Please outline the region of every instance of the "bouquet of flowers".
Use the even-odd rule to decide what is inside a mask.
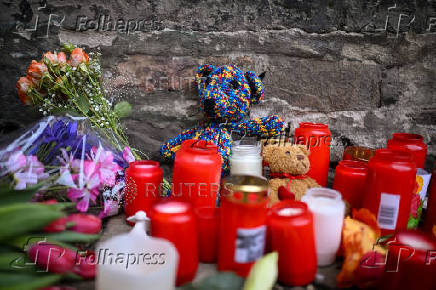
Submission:
[[[126,146],[130,147],[126,136],[120,124],[120,118],[124,117],[129,114],[131,107],[128,102],[122,101],[115,105],[106,98],[102,85],[102,77],[99,57],[97,53],[86,54],[82,49],[66,43],[60,53],[46,52],[39,62],[33,60],[27,70],[27,75],[19,79],[17,83],[18,95],[23,104],[38,106],[40,111],[45,115],[53,115],[59,113],[67,113],[73,116],[79,116],[88,118],[93,128],[99,130],[100,135],[110,142],[114,148],[120,151]],[[139,151],[132,148],[132,154],[139,160]]]
[[[34,199],[38,200],[55,199],[62,201],[74,201],[78,210],[85,213],[92,205],[100,209],[100,217],[116,214],[121,203],[124,185],[123,169],[127,167],[129,162],[135,159],[128,146],[122,151],[115,150],[109,142],[99,136],[90,128],[89,121],[83,118],[57,117],[50,116],[44,119],[2,150],[0,150],[0,183],[7,184],[16,190],[23,190],[36,185],[41,185]]]

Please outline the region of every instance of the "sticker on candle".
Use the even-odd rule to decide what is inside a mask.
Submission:
[[[253,262],[257,260],[262,257],[264,252],[265,242],[266,226],[263,225],[259,227],[253,228],[241,228],[237,229],[237,234],[235,254],[234,258],[236,263],[248,263]]]
[[[381,193],[381,197],[377,220],[379,225],[381,229],[395,230],[396,226],[398,215],[400,199],[400,195],[391,194],[385,193]]]

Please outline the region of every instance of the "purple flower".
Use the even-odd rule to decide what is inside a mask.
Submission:
[[[87,143],[83,144],[83,138],[87,138],[87,135],[80,135],[77,130],[78,126],[77,121],[71,121],[68,119],[61,119],[51,125],[46,127],[42,134],[38,138],[33,145],[29,153],[33,155],[38,155],[45,164],[52,164],[57,165],[58,161],[57,157],[62,149],[72,152],[73,157],[80,158],[84,149],[86,155],[92,147]]]
[[[130,148],[127,146],[126,145],[123,151],[123,159],[127,162],[129,163],[135,161],[135,158],[132,153]]]

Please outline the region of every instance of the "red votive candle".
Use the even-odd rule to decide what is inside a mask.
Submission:
[[[411,289],[428,290],[435,290],[436,282],[435,276],[436,272],[436,241],[434,236],[417,230],[407,230],[405,231],[399,231],[391,240],[387,242],[388,246],[388,251],[386,261],[386,267],[382,277],[379,289],[390,289],[407,290]]]
[[[327,125],[318,123],[303,122],[299,124],[299,128],[295,129],[295,138],[294,143],[299,144],[306,145],[310,152],[309,158],[310,162],[310,168],[307,174],[309,176],[316,180],[321,187],[325,187],[327,183],[330,155],[331,133]]]
[[[217,192],[219,188],[221,173],[221,157],[217,151],[217,146],[211,142],[202,140],[187,140],[182,143],[181,149],[176,152],[173,174],[173,189],[170,197],[175,200],[184,201],[192,203],[194,207],[216,207]]]
[[[406,151],[412,154],[412,157],[416,164],[417,168],[424,168],[426,159],[427,149],[427,145],[423,142],[424,138],[420,134],[400,133],[394,133],[392,139],[387,140],[387,148],[395,150]]]
[[[142,210],[149,214],[152,206],[159,198],[159,191],[163,176],[163,172],[158,162],[149,160],[144,161],[137,161],[131,162],[125,172],[125,183],[126,183],[124,199],[124,208],[126,217],[132,216],[138,211]]]
[[[173,201],[166,201],[155,204],[151,211],[151,230],[152,236],[163,238],[173,243],[177,250],[179,255],[179,262],[177,270],[177,276],[176,285],[180,286],[188,282],[193,280],[196,274],[198,266],[198,236],[197,225],[195,215],[192,207],[189,203]]]
[[[218,244],[219,213],[220,208],[210,207],[200,207],[195,209],[196,214],[197,218],[198,229],[199,251],[199,258],[200,262],[205,263],[216,263],[217,260]]]
[[[363,190],[368,170],[366,163],[358,161],[344,160],[339,162],[338,166],[336,167],[333,185],[333,189],[334,189],[340,192],[344,200],[349,203],[350,207],[358,209],[362,207],[363,194]]]
[[[377,218],[378,223],[382,231],[382,235],[392,234],[396,230],[406,229],[410,213],[412,197],[416,183],[416,166],[409,153],[405,152],[386,149],[380,149],[376,151],[375,156],[371,158],[368,164],[368,174],[365,183],[363,207],[369,209]]]
[[[317,261],[314,236],[313,215],[308,209],[306,204],[302,202],[289,200],[278,203],[271,211],[271,216],[269,222],[271,230],[271,250],[278,252],[279,259],[278,262],[279,273],[278,280],[282,283],[289,286],[300,286],[308,284],[314,280],[317,269]]]
[[[266,220],[268,199],[267,195],[268,189],[268,183],[266,179],[253,176],[234,175],[227,178],[223,181],[223,185],[221,191],[222,196],[221,203],[220,222],[218,260],[218,271],[232,271],[243,277],[247,276],[252,266],[264,253],[266,229]]]

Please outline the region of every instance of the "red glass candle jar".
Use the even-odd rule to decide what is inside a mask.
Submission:
[[[290,200],[281,202],[273,208],[269,224],[271,228],[271,247],[272,251],[277,251],[279,258],[278,263],[279,273],[278,280],[286,285],[299,286],[308,284],[314,280],[317,269],[317,262],[314,235],[313,215],[308,209],[306,203]]]
[[[138,211],[142,210],[149,214],[152,206],[159,198],[160,187],[163,179],[163,172],[158,162],[149,160],[144,161],[137,161],[131,162],[125,172],[125,184],[126,182],[124,201],[124,208],[126,217],[132,216]]]
[[[383,235],[391,234],[396,230],[406,229],[410,213],[412,196],[416,185],[416,166],[409,153],[405,152],[386,149],[379,149],[373,158],[371,158],[368,164],[368,174],[365,183],[363,207],[368,209],[376,216]]]
[[[171,198],[176,200],[185,201],[192,203],[194,207],[216,207],[217,191],[218,193],[221,174],[221,157],[217,151],[217,146],[212,143],[201,140],[186,140],[182,145],[181,149],[176,152],[173,174],[173,188]]]
[[[333,185],[333,189],[334,189],[340,192],[344,200],[349,203],[350,207],[358,209],[362,207],[363,190],[368,169],[366,163],[358,161],[344,160],[339,162],[338,166],[336,167]]]
[[[407,230],[405,231],[399,231],[391,240],[387,242],[388,248],[385,270],[382,277],[379,289],[390,289],[407,290],[411,289],[430,290],[435,289],[436,283],[435,275],[436,273],[436,239],[432,235],[416,230]]]
[[[310,169],[307,175],[315,179],[323,188],[327,183],[330,155],[331,132],[326,124],[304,122],[299,124],[299,128],[296,128],[295,132],[294,143],[299,144],[306,145],[310,152],[309,158],[310,162]]]
[[[394,133],[392,139],[387,140],[387,148],[395,150],[406,151],[412,154],[412,157],[416,164],[417,168],[424,168],[426,159],[427,149],[427,145],[423,142],[424,138],[420,134],[398,133]]]
[[[349,146],[345,148],[343,155],[343,160],[352,160],[359,161],[367,163],[375,154],[376,150],[371,148],[359,146]]]
[[[267,195],[268,189],[268,184],[267,180],[259,177],[238,175],[240,176],[230,176],[223,181],[223,185],[221,191],[222,196],[221,203],[218,260],[218,271],[231,271],[236,272],[239,276],[246,277],[255,261],[264,255],[266,227],[266,220],[268,199]]]
[[[424,230],[428,232],[433,233],[436,237],[436,162],[435,162],[432,175],[430,188],[427,205],[427,211],[424,224]]]
[[[199,249],[199,258],[200,262],[205,263],[216,263],[217,259],[218,245],[219,216],[220,208],[210,207],[200,207],[195,209],[196,214],[197,218],[198,229]]]
[[[199,261],[198,258],[198,233],[195,215],[192,207],[189,203],[173,201],[166,201],[155,204],[152,208],[151,213],[151,230],[152,236],[163,238],[173,243],[177,250],[179,255],[179,262],[177,270],[177,276],[176,285],[179,286],[194,279],[197,271]]]

